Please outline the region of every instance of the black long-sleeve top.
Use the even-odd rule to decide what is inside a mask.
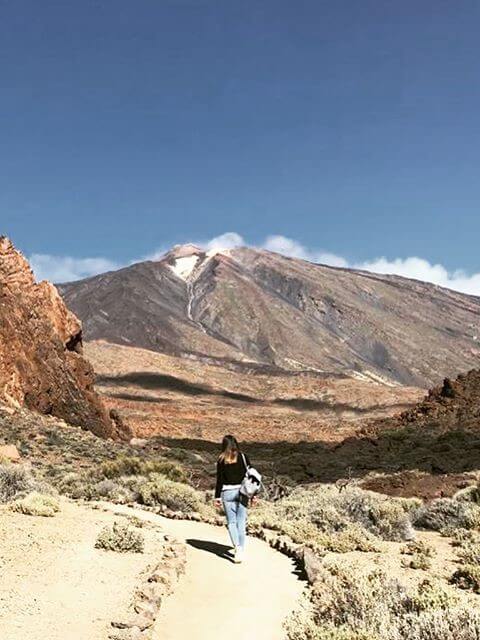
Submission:
[[[250,466],[249,458],[245,454],[239,454],[235,463],[226,463],[219,460],[217,463],[217,474],[215,494],[215,498],[220,498],[221,492],[224,485],[240,485],[247,471],[243,458],[244,455],[248,466]]]

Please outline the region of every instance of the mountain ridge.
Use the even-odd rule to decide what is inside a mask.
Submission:
[[[244,248],[205,251],[193,245],[178,245],[157,260],[145,261],[83,280],[58,285],[67,304],[83,320],[86,340],[99,339],[189,357],[231,360],[239,364],[258,363],[286,370],[313,370],[375,376],[388,383],[429,387],[444,377],[474,367],[480,355],[480,299],[416,280],[316,264],[258,249]]]

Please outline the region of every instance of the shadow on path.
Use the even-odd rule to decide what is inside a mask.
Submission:
[[[232,547],[218,543],[208,540],[191,539],[187,539],[186,543],[194,548],[208,552],[218,556],[219,557],[233,562]]]

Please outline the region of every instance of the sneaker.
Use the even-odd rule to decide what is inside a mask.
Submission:
[[[244,553],[243,549],[237,547],[235,551],[234,562],[238,564],[243,562],[244,557]]]

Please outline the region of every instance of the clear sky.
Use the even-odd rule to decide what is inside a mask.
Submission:
[[[480,3],[476,0],[329,0],[136,0],[0,0],[0,228],[28,255],[98,257],[119,265],[180,241],[206,241],[227,231],[239,233],[248,244],[264,245],[268,236],[277,235],[299,242],[306,255],[337,254],[349,264],[362,264],[384,256],[388,265],[413,256],[472,274],[480,272],[479,242],[480,232]]]

